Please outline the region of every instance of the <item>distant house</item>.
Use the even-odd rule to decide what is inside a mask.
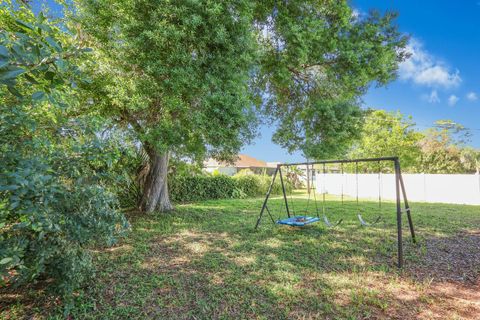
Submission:
[[[239,154],[237,160],[232,163],[220,162],[214,159],[209,159],[204,162],[204,170],[211,173],[216,172],[228,175],[233,175],[242,170],[248,169],[255,173],[263,173],[272,174],[277,166],[278,162],[266,162],[252,157],[244,154]]]

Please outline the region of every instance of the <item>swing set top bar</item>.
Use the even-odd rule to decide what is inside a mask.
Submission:
[[[389,157],[367,158],[356,159],[326,160],[321,160],[309,162],[293,163],[277,164],[277,167],[286,167],[291,166],[306,165],[319,164],[340,163],[348,163],[367,162],[388,161],[392,161],[397,162],[399,158],[395,156],[394,156]]]

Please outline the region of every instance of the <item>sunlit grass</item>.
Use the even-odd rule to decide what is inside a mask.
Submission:
[[[117,247],[94,252],[98,271],[90,285],[79,294],[73,316],[79,319],[242,319],[337,318],[341,319],[406,317],[449,311],[449,315],[456,316],[460,307],[430,295],[433,287],[431,275],[420,279],[414,275],[423,266],[426,242],[432,237],[448,238],[461,233],[476,233],[480,222],[480,208],[475,206],[417,203],[412,204],[414,221],[419,242],[417,247],[409,240],[408,226],[404,218],[405,270],[400,272],[396,266],[396,227],[395,206],[394,202],[384,202],[382,206],[382,221],[373,227],[361,227],[356,214],[360,209],[366,220],[372,221],[379,214],[378,205],[375,201],[361,201],[358,208],[355,199],[345,199],[342,207],[339,197],[327,196],[326,212],[331,220],[344,219],[337,228],[328,228],[321,222],[300,229],[275,225],[265,216],[258,231],[253,230],[263,199],[219,200],[177,206],[175,212],[132,218],[133,231]],[[46,309],[42,308],[43,299],[32,289],[23,300],[14,298],[0,312],[0,316],[13,318],[34,315],[39,318],[59,314],[59,308],[51,305]],[[317,215],[315,203],[309,202],[305,193],[297,192],[293,196],[293,209],[302,214]],[[274,196],[268,204],[275,219],[284,217],[283,198]],[[440,303],[446,309],[429,310]],[[319,201],[319,213],[323,209]]]

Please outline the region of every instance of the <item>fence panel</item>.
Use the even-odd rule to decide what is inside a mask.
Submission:
[[[408,198],[412,201],[418,201],[442,203],[465,204],[480,205],[480,174],[402,174],[404,181]],[[373,199],[378,199],[379,191],[383,199],[395,200],[395,178],[394,174],[358,174],[358,178],[355,174],[349,174],[331,173],[323,174],[319,173],[314,178],[316,182],[315,186],[318,193],[326,192],[328,194],[340,195],[343,187],[343,194],[352,197],[356,197],[358,180],[358,194],[360,198]]]

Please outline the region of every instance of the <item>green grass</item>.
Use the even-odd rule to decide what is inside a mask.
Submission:
[[[252,231],[263,199],[222,200],[177,206],[175,212],[163,215],[132,218],[132,232],[116,247],[95,252],[95,259],[98,271],[89,286],[79,293],[72,316],[77,319],[261,319],[320,319],[411,318],[446,313],[446,317],[463,317],[463,306],[435,293],[436,288],[444,282],[437,279],[436,270],[441,270],[443,276],[453,278],[461,270],[438,268],[441,263],[451,263],[429,257],[429,242],[434,241],[449,246],[449,240],[477,232],[480,221],[480,208],[476,206],[412,203],[412,212],[419,243],[416,247],[409,240],[408,226],[404,218],[405,264],[404,272],[396,269],[396,238],[395,203],[389,202],[383,205],[384,221],[373,227],[361,227],[356,217],[356,201],[347,200],[343,209],[337,198],[328,198],[327,211],[331,220],[343,218],[344,222],[336,228],[328,228],[321,222],[301,229],[274,225],[266,215],[258,231]],[[61,318],[61,311],[57,304],[36,288],[19,292],[0,292],[0,297],[4,302],[0,312],[0,318]],[[360,205],[366,219],[374,219],[378,213],[378,203],[363,200]],[[293,209],[300,213],[307,210],[307,198],[297,192]],[[278,212],[283,200],[277,196],[268,204],[273,212]],[[315,205],[310,202],[308,211],[315,215]],[[472,266],[467,272],[479,272],[478,267]]]

